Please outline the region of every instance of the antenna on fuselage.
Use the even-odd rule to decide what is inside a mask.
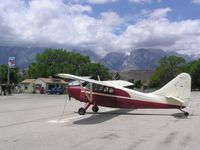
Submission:
[[[96,77],[98,77],[98,81],[101,81],[99,75]]]

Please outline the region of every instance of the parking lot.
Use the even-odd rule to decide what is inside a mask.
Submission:
[[[135,109],[117,109],[100,107],[99,113],[93,113],[89,107],[87,114],[83,116],[79,116],[77,112],[78,108],[83,106],[84,104],[74,100],[66,101],[66,107],[64,113],[63,112],[65,101],[67,99],[66,95],[48,95],[26,94],[20,94],[9,96],[0,96],[0,150],[7,150],[65,150],[70,149],[81,150],[85,149],[90,150],[109,150],[113,149],[120,150],[142,150],[146,149],[151,150],[200,150],[200,92],[193,92],[191,98],[191,102],[189,106],[186,110],[191,113],[189,117],[184,117],[180,111],[171,109],[167,110],[161,109]]]

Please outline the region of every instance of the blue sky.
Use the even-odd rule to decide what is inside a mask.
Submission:
[[[194,19],[199,19],[200,15],[200,5],[198,5],[194,3],[190,0],[164,0],[159,2],[157,1],[153,1],[150,3],[131,3],[127,0],[121,0],[116,2],[111,3],[99,4],[92,4],[93,10],[94,10],[92,14],[93,16],[98,17],[98,16],[101,12],[108,11],[108,10],[116,12],[120,15],[123,16],[137,14],[143,10],[153,10],[159,8],[163,8],[168,7],[172,9],[173,11],[174,12],[169,14],[169,19],[171,20],[175,20]],[[84,4],[88,4],[86,1]]]
[[[62,47],[70,49],[87,49],[92,50],[101,55],[104,55],[109,52],[124,52],[128,53],[132,50],[138,48],[159,48],[168,51],[175,51],[183,54],[200,55],[200,0],[6,0],[0,0],[0,45],[7,46],[42,47]]]

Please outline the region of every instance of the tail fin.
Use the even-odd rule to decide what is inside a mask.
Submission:
[[[154,92],[153,93],[157,95],[161,95],[167,97],[172,97],[174,99],[178,99],[176,100],[183,101],[186,105],[189,100],[191,92],[191,76],[189,74],[185,73],[182,73],[180,74],[164,86],[160,89]]]

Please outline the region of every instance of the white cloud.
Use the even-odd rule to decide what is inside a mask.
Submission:
[[[36,0],[30,1],[28,9],[26,6],[21,0],[16,0],[14,5],[12,0],[8,0],[4,5],[0,4],[0,35],[1,39],[0,44],[13,45],[22,45],[24,44],[36,46],[49,46],[54,45],[68,47],[76,47],[84,49],[91,49],[98,50],[99,53],[105,52],[107,49],[111,49],[111,41],[114,41],[116,37],[114,33],[114,28],[124,20],[120,16],[113,12],[106,12],[102,13],[98,19],[89,16],[88,13],[92,13],[92,8],[88,5],[68,4],[64,4],[62,0],[42,0],[44,1]]]
[[[52,46],[62,46],[68,48],[89,49],[101,54],[112,51],[129,51],[135,48],[142,48],[146,47],[157,48],[161,48],[165,50],[177,50],[182,53],[196,54],[200,54],[199,48],[200,46],[200,20],[195,20],[171,21],[167,18],[167,14],[172,11],[170,8],[162,8],[152,11],[148,11],[148,13],[139,13],[143,15],[134,23],[130,23],[116,13],[111,11],[106,12],[102,12],[98,18],[90,16],[93,10],[91,6],[78,4],[64,4],[62,0],[34,0],[30,2],[28,7],[20,0],[6,0],[8,1],[0,0],[0,45],[8,45],[21,46],[26,45],[38,47],[41,46],[47,47]],[[120,34],[116,33],[120,30]]]
[[[152,3],[154,1],[159,2],[163,0],[129,0],[129,2],[141,4],[148,3]]]
[[[52,43],[64,45],[75,45],[79,43],[79,41],[83,41],[87,39],[90,33],[87,32],[87,27],[95,20],[83,12],[91,12],[91,9],[92,10],[90,6],[72,5],[65,5],[62,3],[57,3],[53,5],[54,7],[52,10],[51,7],[45,9],[45,12],[41,6],[41,1],[40,4],[35,7],[32,3],[30,6],[29,13],[25,16],[29,21],[30,25],[32,20],[34,21],[34,22],[33,26],[27,31],[32,31],[32,35],[27,34],[26,38],[31,37],[35,37],[35,39],[41,38],[43,39],[39,41],[46,41],[46,39],[48,43],[52,42]],[[42,12],[38,13],[38,9],[35,8],[38,6],[41,11]]]
[[[81,3],[86,2],[92,4],[100,4],[113,3],[118,1],[120,0],[83,0],[85,1],[79,0],[70,0],[70,1],[78,3]],[[134,3],[140,4],[151,3],[154,1],[156,2],[160,2],[163,0],[128,0],[129,2]]]
[[[87,2],[95,4],[101,4],[110,3],[118,1],[119,0],[86,0]]]
[[[157,9],[154,11],[149,15],[151,19],[157,19],[166,17],[167,15],[171,10],[170,8],[159,8],[161,9]]]
[[[123,34],[118,40],[118,44],[121,44],[122,48],[122,49],[139,48],[143,47],[150,48],[160,48],[165,50],[169,50],[178,51],[182,53],[189,54],[200,54],[199,50],[200,44],[199,42],[200,38],[200,20],[186,20],[179,22],[173,22],[169,21],[166,17],[166,13],[160,13],[163,15],[157,15],[155,16],[160,16],[155,19],[154,14],[158,14],[156,12],[162,12],[161,9],[158,10],[160,11],[156,10],[149,15],[149,18],[141,19],[137,22],[135,24],[129,25],[128,26],[126,30]],[[163,12],[167,12],[168,9],[164,8]]]
[[[192,2],[195,4],[200,4],[200,0],[193,0]]]
[[[85,1],[81,0],[68,0],[76,3],[83,3],[84,2],[92,4],[100,4],[113,3],[119,1],[117,0],[83,0]]]

